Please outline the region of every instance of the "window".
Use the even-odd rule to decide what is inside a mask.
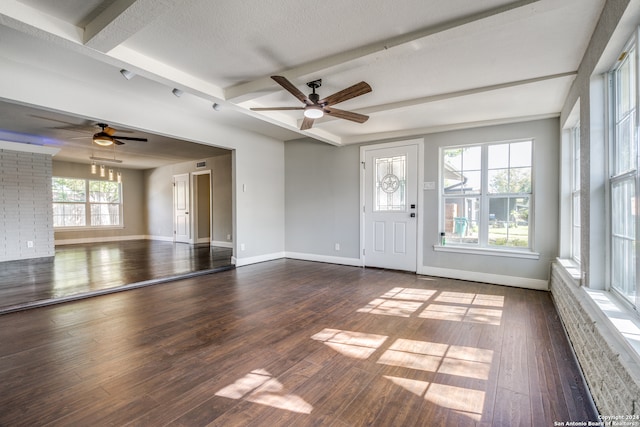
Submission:
[[[638,101],[636,92],[638,77],[636,40],[632,40],[610,74],[611,90],[611,154],[609,186],[611,217],[610,229],[611,275],[610,281],[611,287],[631,303],[637,306],[638,287],[636,269],[636,242],[638,238],[637,217],[636,213],[638,192],[638,156],[637,127]]]
[[[116,182],[54,177],[52,181],[53,197],[53,207],[54,227],[110,227],[122,225],[122,209],[121,184]]]
[[[571,255],[573,260],[579,264],[581,256],[580,248],[581,242],[581,225],[580,212],[581,208],[580,201],[580,124],[578,123],[571,131],[571,193],[572,197],[571,204]]]
[[[486,144],[442,149],[442,214],[443,222],[440,227],[445,231],[447,244],[492,248],[531,249],[530,207],[532,206],[532,162],[533,140]]]

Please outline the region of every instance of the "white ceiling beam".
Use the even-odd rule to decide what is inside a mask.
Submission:
[[[60,38],[75,43],[82,43],[83,29],[48,14],[43,13],[36,9],[14,0],[2,0],[0,3],[0,25],[4,26],[50,41],[56,38]]]
[[[405,138],[437,133],[491,126],[501,125],[531,121],[550,119],[559,117],[560,113],[545,114],[502,118],[495,119],[467,122],[454,123],[450,124],[410,129],[392,130],[394,131],[358,135],[343,137],[342,140],[343,145],[373,142],[390,139]]]
[[[494,16],[535,3],[541,0],[521,0],[482,12],[449,21],[433,26],[424,28],[364,46],[309,62],[296,67],[281,71],[277,74],[292,79],[359,59],[365,56],[410,43],[440,33]],[[230,87],[225,90],[225,99],[237,102],[245,101],[248,95],[265,90],[276,85],[269,76],[265,76],[256,80]]]
[[[467,89],[463,90],[409,99],[401,101],[371,106],[351,111],[367,115],[385,111],[404,108],[461,97],[515,87],[530,84],[569,77],[573,77],[577,75],[577,71],[567,72],[527,79]],[[325,116],[318,122],[323,122],[339,120],[330,116]]]
[[[94,19],[86,25],[83,42],[87,46],[104,53],[108,52],[125,41],[164,13],[191,0],[117,0]]]

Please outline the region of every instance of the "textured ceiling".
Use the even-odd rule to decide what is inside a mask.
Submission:
[[[157,99],[160,89],[176,87],[197,100],[184,101],[184,109],[202,102],[219,102],[226,114],[211,117],[223,126],[236,126],[286,141],[308,136],[336,146],[494,123],[558,116],[605,1],[601,0],[483,0],[452,0],[445,2],[434,0],[326,0],[320,3],[309,0],[213,1],[205,0],[4,0],[0,5],[0,37],[7,42],[0,44],[0,59],[29,62],[64,76],[128,99]],[[303,105],[269,78],[273,75],[284,75],[303,93],[311,92],[304,83],[322,78],[322,87],[318,89],[321,98],[363,80],[372,86],[372,92],[336,105],[340,108],[371,116],[364,125],[334,118],[318,119],[311,130],[300,131],[302,111],[252,112],[249,107],[299,106]],[[137,77],[126,83],[117,72],[121,67],[137,72]],[[30,133],[46,133],[41,121],[33,121]],[[15,119],[25,129],[29,127],[29,119]],[[11,132],[11,124],[4,120],[0,126]],[[12,106],[0,104],[0,112]]]

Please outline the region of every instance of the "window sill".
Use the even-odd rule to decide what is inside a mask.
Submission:
[[[433,247],[434,251],[439,252],[461,253],[478,255],[491,256],[508,257],[526,259],[534,259],[536,260],[540,258],[540,254],[536,252],[518,250],[483,248],[475,248],[451,245],[444,246],[440,245],[434,245]]]
[[[608,320],[613,327],[622,337],[628,346],[635,351],[636,356],[640,361],[640,320],[635,312],[621,304],[614,295],[607,291],[583,288],[585,292]]]
[[[557,262],[562,266],[564,271],[573,281],[576,286],[581,286],[581,272],[580,265],[574,261],[569,259],[557,258]]]
[[[609,291],[592,289],[580,285],[580,272],[579,267],[574,261],[565,259],[557,259],[558,263],[562,266],[558,271],[573,278],[573,282],[577,285],[574,293],[585,310],[591,312],[594,322],[604,328],[603,335],[612,337],[617,346],[619,354],[628,354],[637,370],[636,374],[640,376],[640,319],[637,313],[620,302],[616,296]]]

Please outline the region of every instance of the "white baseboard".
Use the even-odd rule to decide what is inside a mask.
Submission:
[[[151,240],[155,240],[169,242],[174,242],[174,238],[169,236],[160,236],[148,235],[147,234],[146,239]]]
[[[300,260],[329,263],[352,266],[361,267],[363,266],[362,260],[357,258],[353,258],[330,256],[313,254],[305,253],[289,252],[285,252],[286,258],[296,259]]]
[[[423,266],[418,268],[417,274],[463,280],[479,282],[516,287],[537,290],[549,290],[549,284],[547,280],[533,279],[513,276],[501,275],[471,271],[434,267]]]
[[[233,242],[223,241],[212,241],[211,244],[211,246],[222,247],[229,248],[233,248]]]
[[[279,252],[275,253],[261,255],[252,257],[241,258],[237,257],[232,257],[232,263],[239,267],[257,263],[275,260],[278,259],[285,258],[285,252]]]

